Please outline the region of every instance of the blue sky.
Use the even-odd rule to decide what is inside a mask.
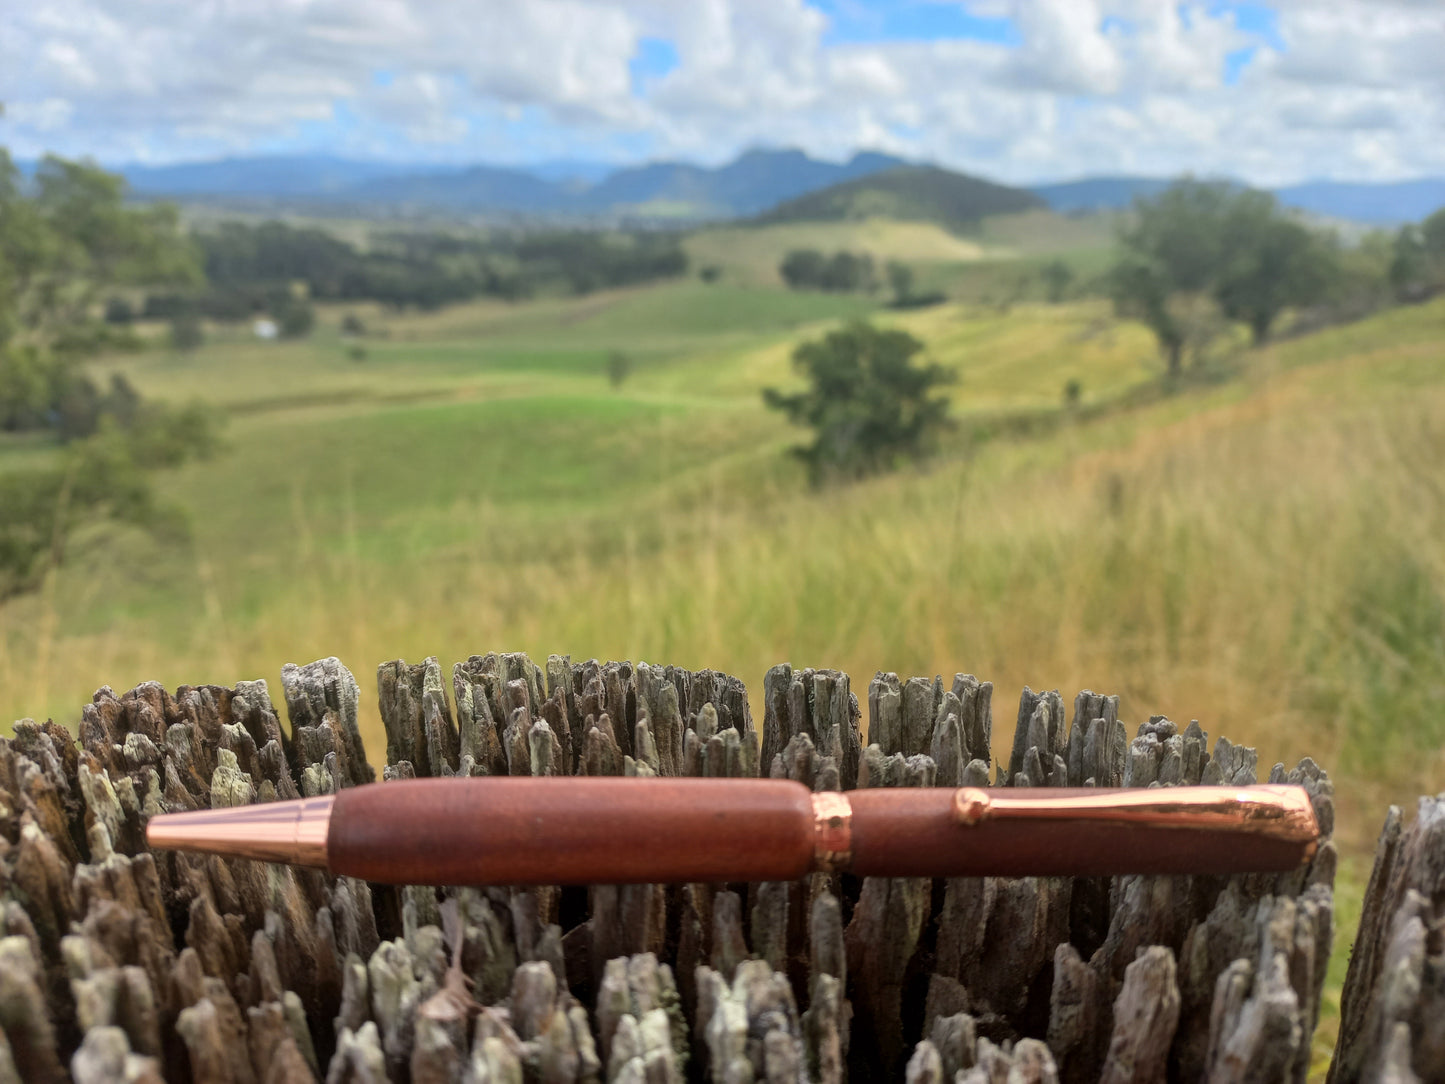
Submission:
[[[306,152],[412,162],[534,163],[560,159],[631,162],[662,157],[718,163],[751,146],[797,146],[828,159],[874,148],[1009,180],[1043,180],[1102,173],[1226,173],[1269,184],[1316,178],[1391,178],[1445,174],[1445,4],[1426,0],[1280,0],[1274,5],[1200,0],[724,0],[681,4],[655,0],[442,0],[406,5],[384,0],[256,0],[229,6],[96,0],[53,0],[0,13],[0,143],[25,158],[47,150],[117,162],[190,160],[240,154]]]

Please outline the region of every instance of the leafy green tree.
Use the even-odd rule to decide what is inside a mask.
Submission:
[[[821,339],[800,344],[793,353],[793,365],[807,378],[807,389],[789,395],[771,387],[763,392],[766,404],[814,431],[811,443],[793,450],[807,465],[814,484],[831,477],[853,478],[886,470],[927,453],[939,435],[949,424],[947,400],[933,393],[954,378],[952,372],[936,364],[917,364],[914,359],[924,345],[902,330],[876,328],[865,322],[856,322]]]
[[[1310,303],[1326,295],[1333,268],[1333,250],[1320,235],[1284,215],[1272,194],[1243,190],[1230,199],[1221,226],[1223,245],[1211,290],[1225,316],[1247,324],[1256,345],[1265,341],[1276,318],[1286,308]]]
[[[1136,201],[1131,222],[1120,235],[1122,253],[1108,280],[1117,312],[1143,321],[1155,332],[1173,377],[1182,371],[1186,350],[1206,342],[1218,323],[1214,311],[1248,325],[1256,343],[1264,341],[1279,314],[1288,307],[1308,304],[1327,295],[1334,264],[1333,246],[1285,214],[1271,195],[1226,184],[1188,180],[1177,183],[1152,200]]]
[[[201,280],[196,250],[181,233],[175,208],[164,205],[136,208],[125,205],[123,180],[92,166],[47,156],[36,172],[33,195],[21,190],[18,173],[6,152],[0,148],[0,426],[7,428],[58,428],[66,400],[100,397],[79,367],[86,357],[116,342],[115,333],[94,315],[99,296],[116,287],[153,284],[191,285]]]
[[[811,249],[801,249],[788,252],[779,267],[780,274],[789,287],[795,289],[816,288],[822,280],[827,258],[821,252]]]
[[[1183,329],[1170,312],[1171,283],[1165,270],[1153,261],[1135,254],[1128,254],[1116,264],[1109,277],[1109,287],[1117,314],[1143,322],[1153,331],[1166,358],[1169,375],[1176,376],[1182,371],[1182,354],[1185,338]]]
[[[62,445],[56,466],[0,471],[0,596],[28,588],[62,559],[67,538],[81,522],[126,519],[156,527],[176,519],[154,505],[146,471],[210,447],[209,417],[200,410],[178,411],[146,403],[119,374],[102,390],[82,366],[96,351],[129,344],[134,336],[103,321],[100,298],[116,289],[158,284],[186,287],[201,281],[195,250],[181,233],[174,208],[127,206],[121,179],[89,165],[47,157],[38,169],[32,192],[23,191],[9,155],[0,148],[0,428],[49,430]]]

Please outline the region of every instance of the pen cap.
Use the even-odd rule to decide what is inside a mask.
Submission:
[[[1112,790],[1088,788],[914,789],[851,790],[852,873],[871,876],[1094,876],[1128,874],[1219,874],[1283,871],[1297,868],[1315,854],[1318,830],[1307,793],[1300,787],[1194,787]],[[968,808],[971,796],[981,804],[978,810]]]

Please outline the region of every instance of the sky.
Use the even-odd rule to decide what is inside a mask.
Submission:
[[[49,151],[113,164],[185,161],[254,154],[301,153],[406,162],[528,164],[565,160],[629,163],[670,158],[716,165],[752,147],[799,147],[818,157],[840,160],[861,149],[879,150],[1012,182],[1036,182],[1105,174],[1226,175],[1269,186],[1314,179],[1391,180],[1445,174],[1445,0],[1276,0],[1272,4],[1146,0],[155,0],[15,0],[0,10],[0,144],[22,159]]]

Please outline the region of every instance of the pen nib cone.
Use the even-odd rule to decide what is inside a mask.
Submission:
[[[146,832],[148,845],[153,849],[185,850],[278,863],[326,867],[327,859],[326,845],[333,802],[333,796],[158,815],[150,819]]]

